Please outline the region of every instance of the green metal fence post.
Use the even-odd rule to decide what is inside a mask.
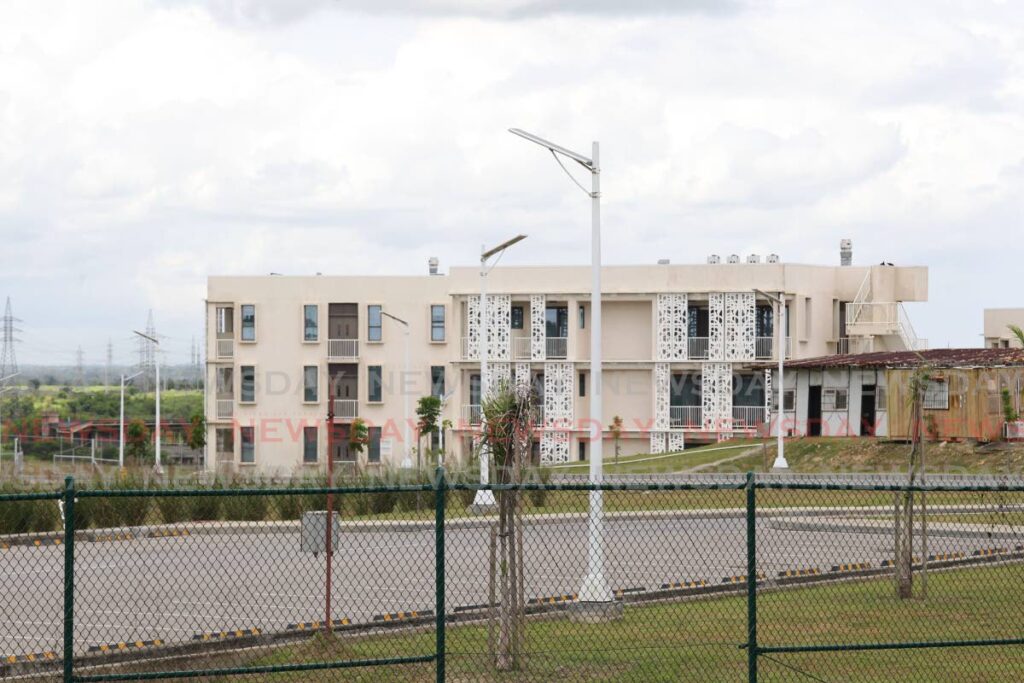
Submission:
[[[747,558],[747,610],[748,632],[747,643],[748,665],[748,683],[757,683],[758,677],[757,610],[757,573],[756,550],[756,497],[753,472],[748,472],[746,483]]]
[[[435,584],[436,676],[437,683],[443,683],[445,679],[445,572],[445,506],[447,485],[444,467],[438,467],[436,471],[435,512]]]
[[[73,679],[74,611],[74,521],[75,491],[74,478],[70,475],[66,477],[63,495],[64,514],[64,605],[63,660],[63,682],[70,683]]]

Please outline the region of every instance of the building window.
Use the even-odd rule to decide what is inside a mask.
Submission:
[[[255,448],[254,427],[250,426],[240,427],[240,440],[241,444],[240,457],[240,463],[255,463]]]
[[[381,459],[381,427],[368,427],[368,438],[367,459],[369,463],[379,463]]]
[[[568,338],[568,308],[564,306],[548,306],[545,311],[546,336],[550,338]]]
[[[232,461],[234,458],[234,432],[232,428],[227,427],[225,428],[217,428],[215,432],[215,444],[218,461]]]
[[[578,457],[579,461],[586,461],[586,441],[578,441]]]
[[[445,370],[444,366],[431,366],[430,370],[431,374],[431,395],[440,398],[444,396],[445,392]]]
[[[948,383],[943,380],[934,380],[929,379],[924,389],[923,408],[931,410],[948,410],[949,406],[949,402]]]
[[[303,463],[316,463],[318,459],[318,430],[316,426],[307,426],[303,428]]]
[[[828,388],[823,391],[822,398],[822,409],[826,411],[844,411],[848,410],[848,389]]]
[[[255,305],[249,304],[245,304],[241,306],[241,341],[253,342],[256,341],[256,320]]]
[[[520,305],[511,307],[511,329],[515,329],[522,330],[524,326],[524,307]]]
[[[431,342],[445,342],[445,305],[431,305],[430,309],[431,315]]]
[[[875,394],[876,412],[883,412],[887,411],[887,394],[886,387],[879,385],[875,385]]]
[[[311,403],[318,402],[318,366],[304,366],[303,371],[303,401]]]
[[[216,331],[218,336],[226,337],[233,335],[233,308],[221,306],[216,308]]]
[[[378,342],[382,341],[382,306],[378,305],[369,305],[367,310],[368,312],[368,340],[372,342]]]
[[[248,403],[255,402],[255,366],[241,366],[240,369],[241,376],[240,401]]]
[[[304,305],[303,310],[304,331],[303,336],[304,341],[309,342],[313,342],[318,341],[318,309],[317,305]]]
[[[795,390],[788,389],[783,392],[783,410],[788,412],[795,410]],[[775,404],[776,410],[778,406],[777,399],[778,392],[776,390],[775,394],[776,400]]]
[[[578,307],[578,315],[579,329],[585,329],[585,308],[581,303]]]
[[[579,389],[579,397],[586,397],[586,375],[583,373],[579,373],[579,379],[578,383]]]
[[[368,401],[375,403],[382,402],[382,366],[368,366]]]

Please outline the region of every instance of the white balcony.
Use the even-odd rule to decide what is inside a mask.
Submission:
[[[225,399],[219,398],[216,401],[216,418],[220,420],[229,419],[233,418],[234,398],[229,398]]]
[[[335,399],[334,404],[334,416],[336,420],[341,419],[353,419],[358,417],[358,401],[351,399]]]
[[[737,429],[754,429],[765,422],[765,408],[762,406],[734,406],[732,410],[733,418],[733,427]]]
[[[480,425],[482,418],[482,410],[480,404],[464,404],[462,407],[462,418],[463,422],[472,425]]]
[[[531,337],[516,337],[512,339],[513,360],[530,360],[532,355],[531,341],[532,343]]]
[[[546,359],[563,359],[567,358],[568,337],[546,337]]]
[[[352,360],[358,358],[358,339],[328,339],[328,359],[345,359]]]
[[[216,340],[216,348],[217,358],[222,359],[231,359],[233,355],[234,340],[230,338],[222,338]]]
[[[709,337],[690,337],[687,339],[688,347],[688,358],[692,360],[703,360],[709,358]]]
[[[670,423],[672,428],[701,428],[703,425],[702,412],[702,406],[670,406]]]

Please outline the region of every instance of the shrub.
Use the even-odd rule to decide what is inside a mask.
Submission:
[[[181,496],[162,496],[154,499],[156,508],[159,514],[160,519],[159,521],[165,524],[175,524],[191,520],[189,499]],[[177,487],[167,487],[171,490]]]
[[[223,498],[223,519],[234,521],[262,521],[266,519],[269,508],[268,496],[263,495],[228,495]],[[228,486],[228,490],[238,490],[248,488],[257,488],[265,483],[259,479],[252,480],[237,480]]]
[[[188,518],[193,521],[216,521],[221,520],[223,497],[219,496],[194,496],[183,498],[188,512]],[[216,481],[211,485],[205,486],[197,483],[189,488],[210,490],[224,488],[220,482]]]
[[[34,533],[50,533],[58,528],[60,516],[56,500],[28,500],[26,501],[12,501],[0,502],[0,533],[5,534]],[[6,484],[0,487],[0,492],[5,493],[34,492],[38,489],[20,491],[12,485]]]

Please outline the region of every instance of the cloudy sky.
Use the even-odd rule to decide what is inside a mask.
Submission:
[[[71,363],[80,344],[88,362],[100,362],[110,337],[116,361],[134,362],[130,333],[152,309],[172,362],[187,361],[192,336],[202,336],[202,299],[208,274],[424,272],[428,256],[439,255],[443,266],[471,263],[480,246],[521,230],[531,235],[504,263],[588,263],[587,199],[540,150],[505,132],[510,125],[531,130],[585,151],[594,138],[602,142],[605,252],[609,263],[701,262],[708,253],[778,253],[787,261],[836,263],[840,237],[854,239],[856,263],[928,264],[932,301],[910,307],[919,333],[935,346],[980,344],[982,307],[1023,305],[1024,227],[1024,5],[1007,1],[595,0],[187,0],[0,1],[0,296],[9,295],[24,329],[21,362]]]

